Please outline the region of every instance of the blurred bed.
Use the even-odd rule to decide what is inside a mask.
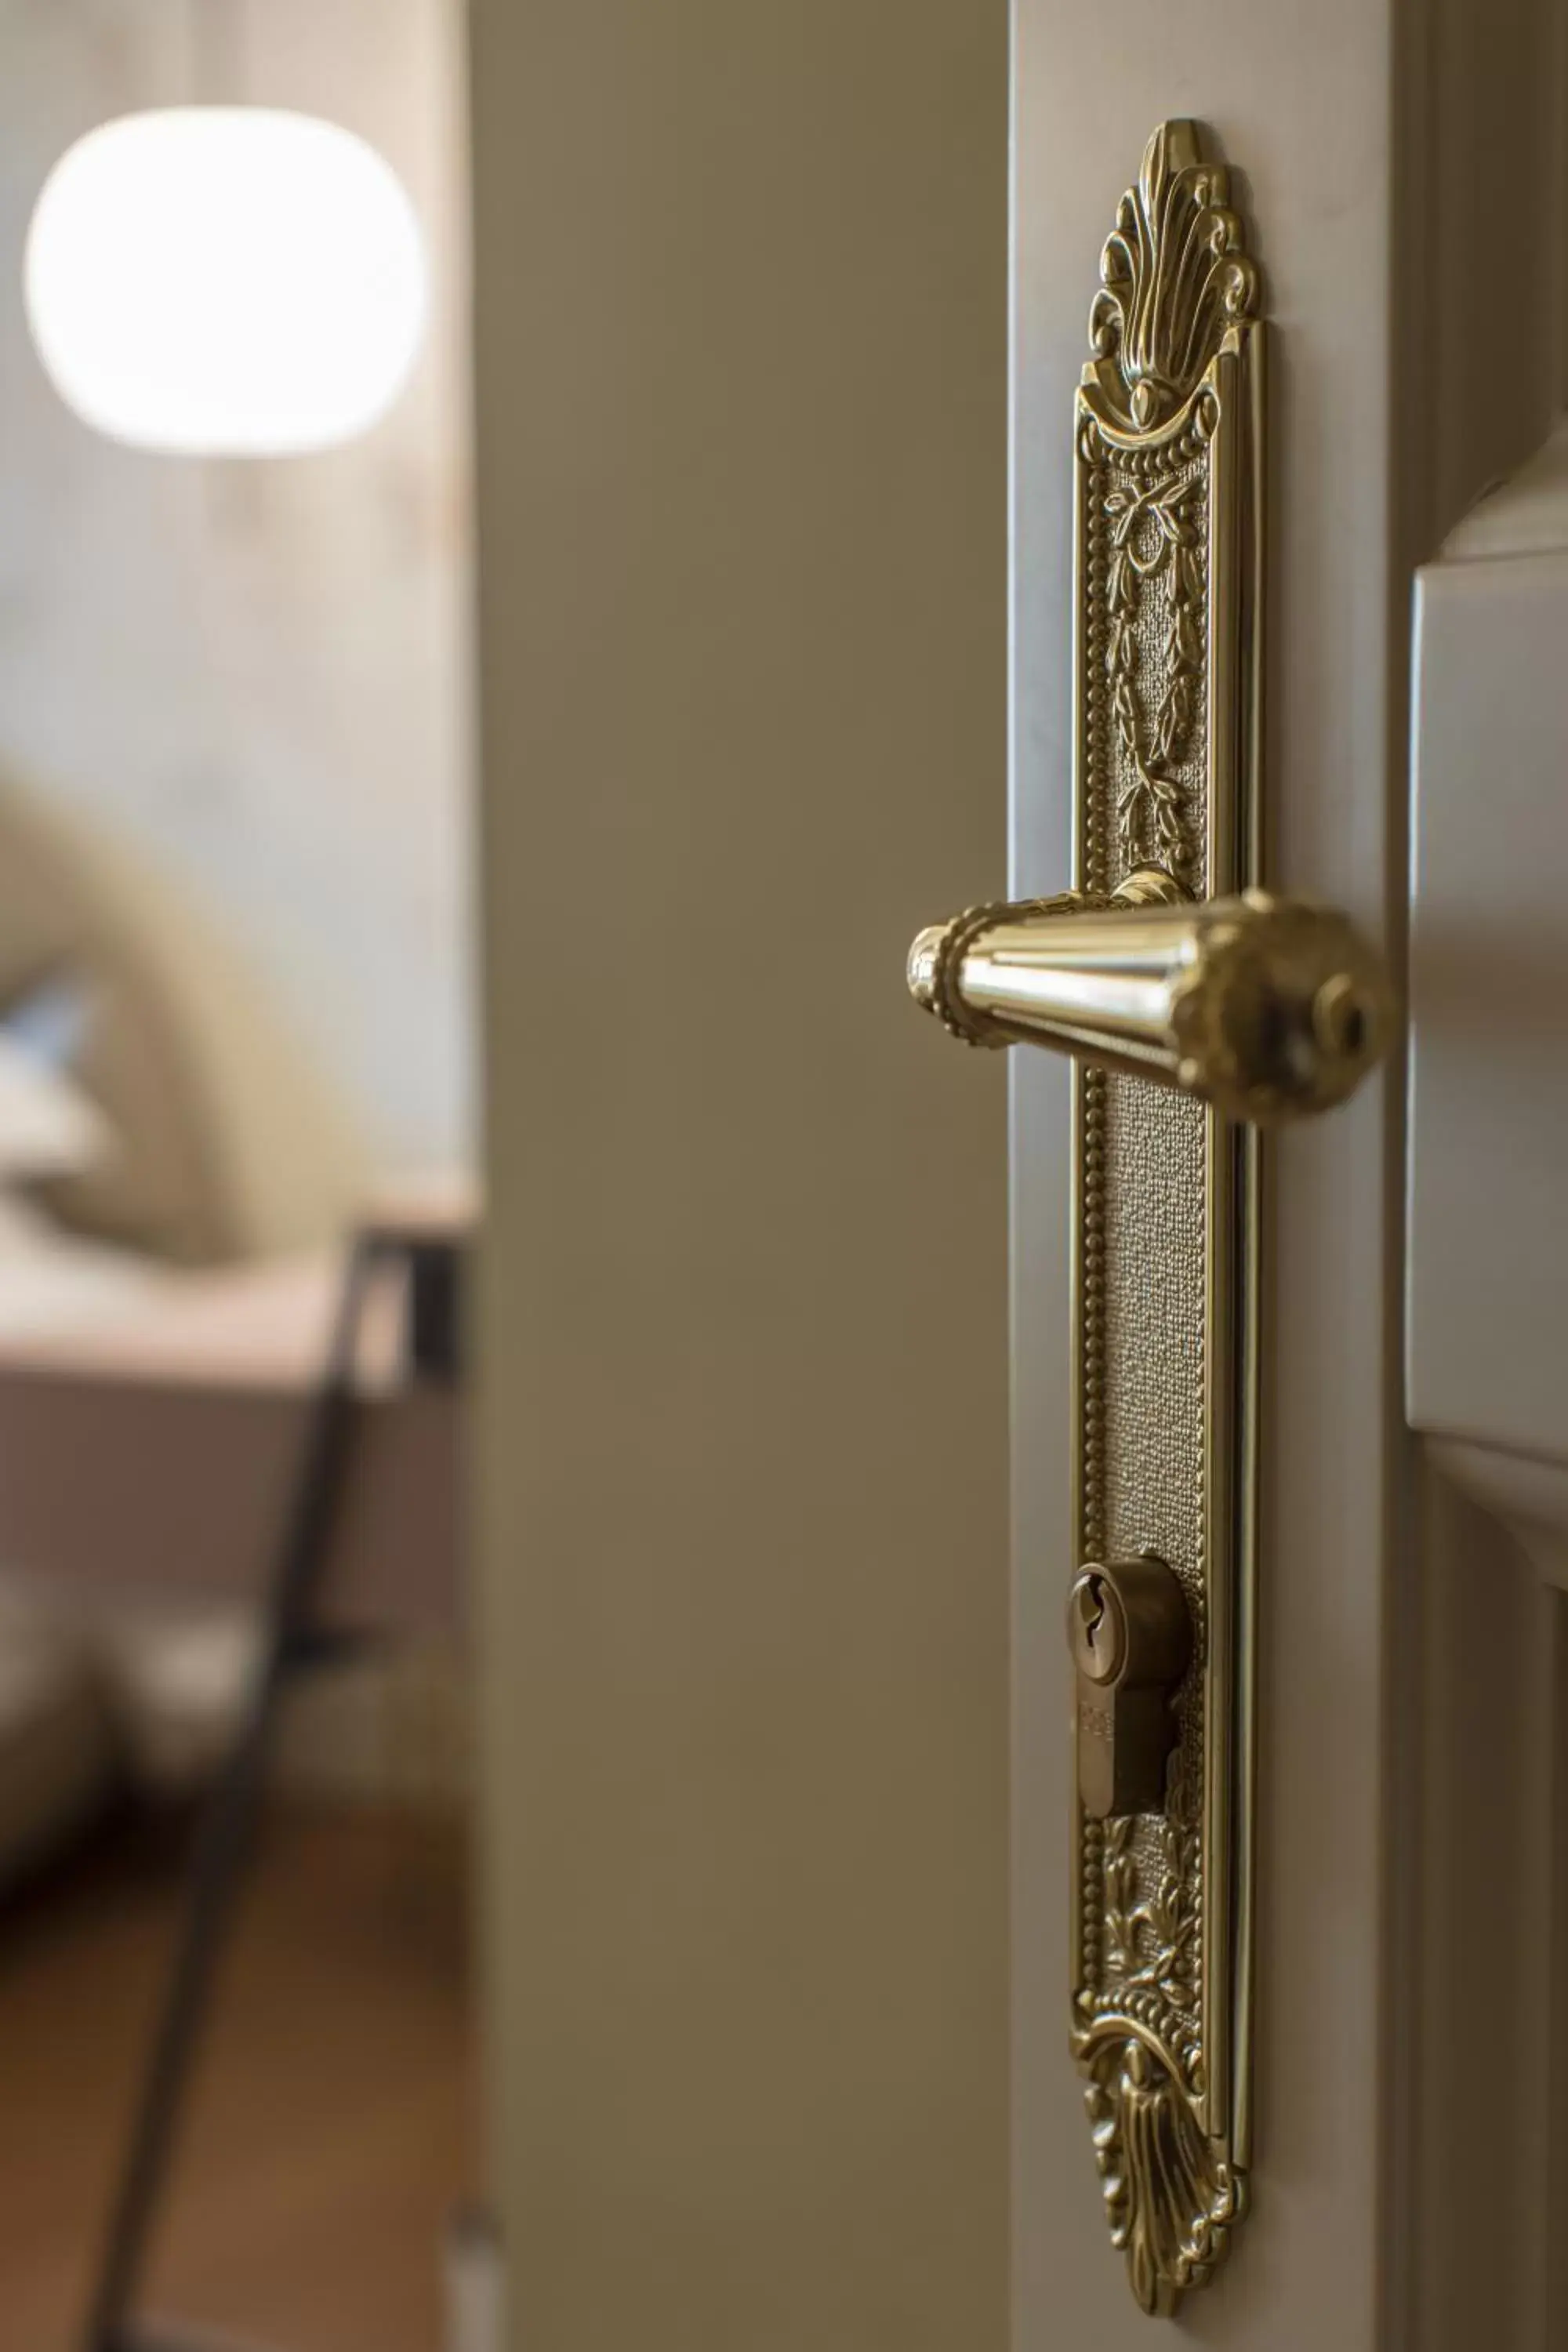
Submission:
[[[0,789],[0,1886],[82,1820],[129,1760],[175,1773],[195,1769],[222,1744],[242,1690],[309,1402],[323,1364],[346,1242],[373,1196],[365,1154],[299,1044],[284,1033],[237,954],[178,892],[97,832],[16,786]],[[407,1377],[399,1269],[388,1265],[370,1315],[356,1380],[363,1411],[336,1528],[323,1606],[339,1622],[384,1626],[449,1622],[458,1545],[453,1392]],[[467,1217],[454,1194],[425,1214],[451,1224]]]

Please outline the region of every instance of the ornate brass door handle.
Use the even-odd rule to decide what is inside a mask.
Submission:
[[[1072,2046],[1082,2071],[1110,2232],[1142,2307],[1161,2314],[1212,2276],[1247,2207],[1249,2179],[1258,1509],[1259,1123],[1330,1107],[1349,1094],[1384,1048],[1393,1020],[1381,964],[1342,916],[1258,889],[1263,398],[1258,278],[1220,164],[1205,160],[1196,125],[1172,121],[1155,131],[1104,250],[1075,415],[1074,888],[1057,898],[980,908],[917,937],[909,961],[912,992],[971,1045],[1044,1044],[1074,1056],[1071,1537],[1066,1569],[1078,1764],[1072,1869]]]
[[[953,1034],[978,1046],[1031,1041],[1197,1095],[1237,1118],[1266,1122],[1332,1107],[1351,1093],[1385,1048],[1392,1008],[1381,962],[1337,911],[1248,889],[1237,898],[1194,904],[1163,868],[1138,869],[1105,901],[1078,893],[975,909],[918,935],[909,959],[910,992]]]

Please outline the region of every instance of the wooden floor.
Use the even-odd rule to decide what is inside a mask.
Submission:
[[[476,2184],[478,2132],[461,1855],[455,1835],[354,1817],[285,1817],[268,1825],[229,1960],[145,2305],[283,2352],[440,2352],[439,2240],[449,2210]],[[0,2344],[6,2352],[76,2352],[83,2297],[130,2091],[174,1916],[174,1856],[170,1839],[126,1832],[0,1912]]]

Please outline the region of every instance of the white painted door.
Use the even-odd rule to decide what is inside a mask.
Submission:
[[[1568,1407],[1552,1200],[1568,1197],[1568,1118],[1540,1081],[1563,1061],[1563,998],[1550,877],[1568,847],[1560,802],[1568,715],[1550,650],[1563,644],[1562,555],[1514,547],[1487,554],[1496,683],[1473,668],[1480,563],[1458,540],[1424,588],[1427,655],[1448,695],[1436,735],[1447,827],[1418,894],[1409,1410],[1403,1353],[1407,1127],[1402,1055],[1347,1108],[1271,1141],[1267,1158],[1258,1722],[1259,1773],[1250,2213],[1212,2283],[1184,2298],[1174,2326],[1194,2341],[1273,2352],[1540,2352],[1568,2340],[1554,2199],[1564,2188],[1563,2005],[1552,1998],[1564,1952],[1562,1589]],[[1082,5],[1016,0],[1015,48],[1014,892],[1059,890],[1071,865],[1072,405],[1100,249],[1156,122],[1196,117],[1231,167],[1270,323],[1264,864],[1268,881],[1342,907],[1405,970],[1412,583],[1483,488],[1541,446],[1563,393],[1564,61],[1556,10],[1518,0],[1490,13],[1370,0]],[[1024,1050],[1013,1054],[1015,1381],[1015,2340],[1018,2352],[1121,2352],[1173,2326],[1139,2311],[1110,2245],[1068,2031],[1070,1761],[1061,1617],[1069,1556],[1069,1086],[1061,1066]],[[1466,851],[1486,839],[1484,920],[1469,919]]]
[[[1426,2027],[1427,2063],[1415,2078],[1406,2147],[1427,2235],[1413,2306],[1421,2343],[1549,2347],[1568,2339],[1568,2275],[1563,2240],[1568,2042],[1568,959],[1559,895],[1568,863],[1568,434],[1560,423],[1538,454],[1461,521],[1417,578],[1414,669],[1406,1341],[1407,1414],[1420,1444],[1424,1612],[1418,1747],[1412,1759],[1411,1992]]]

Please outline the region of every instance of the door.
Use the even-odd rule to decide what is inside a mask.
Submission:
[[[1454,1009],[1458,794],[1486,797],[1487,683],[1463,629],[1443,638],[1447,922],[1434,918],[1427,1035],[1408,1135],[1401,1052],[1344,1107],[1269,1139],[1263,1158],[1254,1680],[1226,1770],[1242,1777],[1256,1733],[1250,1916],[1226,1929],[1237,1969],[1234,2064],[1251,2089],[1228,2148],[1247,2179],[1204,2244],[1208,2282],[1160,2301],[1196,2341],[1285,2352],[1446,2352],[1483,2343],[1533,2352],[1568,2337],[1548,2218],[1563,2173],[1552,1940],[1561,1934],[1561,1499],[1512,1460],[1568,1451],[1561,1331],[1531,1354],[1527,1433],[1492,1393],[1515,1344],[1480,1282],[1435,1337],[1427,1305],[1491,1219],[1485,1154],[1508,1155],[1509,1092],[1563,1044],[1548,948],[1511,967],[1534,1014],[1530,1048],[1494,1070],[1484,1145],[1472,1131],[1463,1197],[1437,1156],[1457,1151],[1464,1057],[1489,1064],[1476,1006],[1502,1024],[1519,1010],[1497,992]],[[1363,0],[1086,9],[1017,0],[1015,43],[1013,891],[1059,892],[1074,866],[1073,774],[1085,716],[1072,422],[1100,254],[1157,122],[1195,116],[1222,163],[1269,342],[1261,551],[1266,688],[1259,757],[1266,878],[1348,912],[1401,984],[1405,962],[1412,581],[1482,489],[1540,446],[1563,388],[1563,47],[1552,6],[1406,9]],[[1069,1332],[1079,1331],[1068,1211],[1085,1135],[1064,1065],[1025,1046],[1012,1052],[1015,1357],[1015,2339],[1019,2352],[1119,2352],[1156,2336],[1107,2226],[1125,2223],[1127,2115],[1099,2114],[1100,2175],[1068,2030],[1082,1983],[1082,1936],[1066,1932],[1086,1868],[1061,1620],[1077,1559],[1066,1508],[1086,1441]],[[1456,1454],[1408,1431],[1403,1357],[1406,1150],[1413,1154],[1412,1412],[1430,1423],[1445,1366],[1449,1436],[1487,1438],[1461,1465],[1495,1523],[1453,1495]],[[1132,1375],[1109,1446],[1157,1460],[1187,1375],[1177,1350],[1170,1390]],[[1539,775],[1504,816],[1514,857],[1551,858]],[[1509,859],[1489,868],[1491,941],[1509,933]],[[1503,1238],[1521,1315],[1531,1307],[1517,1244]],[[1494,1519],[1527,1524],[1528,1567]],[[1431,586],[1426,617],[1450,625],[1452,601]],[[1136,1269],[1144,1288],[1165,1278],[1157,1248]]]
[[[921,913],[999,887],[1006,856],[1006,0],[474,0],[474,64],[488,1149],[479,1516],[492,2084],[514,2352],[999,2352],[1007,2333],[1007,1676],[1005,1081],[942,1051],[903,997],[902,950]]]
[[[496,1796],[489,1811],[499,2173],[515,2290],[514,2337],[550,2352],[994,2347],[1005,2330],[1002,2105],[1013,2113],[1013,2333],[1019,2352],[1127,2352],[1177,2337],[1268,2352],[1540,2352],[1552,2339],[1556,1554],[1540,1500],[1468,1501],[1431,1444],[1422,1354],[1405,1394],[1407,1129],[1398,1049],[1346,1106],[1271,1140],[1264,1160],[1254,1719],[1233,1744],[1257,1759],[1249,2015],[1225,2095],[1251,2210],[1216,2182],[1205,2282],[1151,2320],[1110,2231],[1082,2082],[1068,2049],[1072,1752],[1062,1602],[1073,1576],[1069,1206],[1076,1139],[1065,1064],[1020,1049],[1013,1090],[1015,2029],[1004,2054],[996,1058],[949,1055],[893,1001],[892,960],[919,920],[1000,887],[1001,12],[952,0],[481,0],[475,10],[492,1207],[487,1276],[486,1668]],[[1562,397],[1563,72],[1554,0],[1015,0],[1013,889],[1059,892],[1073,872],[1075,457],[1072,421],[1102,248],[1157,124],[1195,119],[1228,168],[1268,337],[1261,597],[1263,871],[1350,917],[1405,976],[1412,585],[1481,493],[1541,446]],[[1496,1465],[1518,1445],[1484,1396],[1442,1431]]]

